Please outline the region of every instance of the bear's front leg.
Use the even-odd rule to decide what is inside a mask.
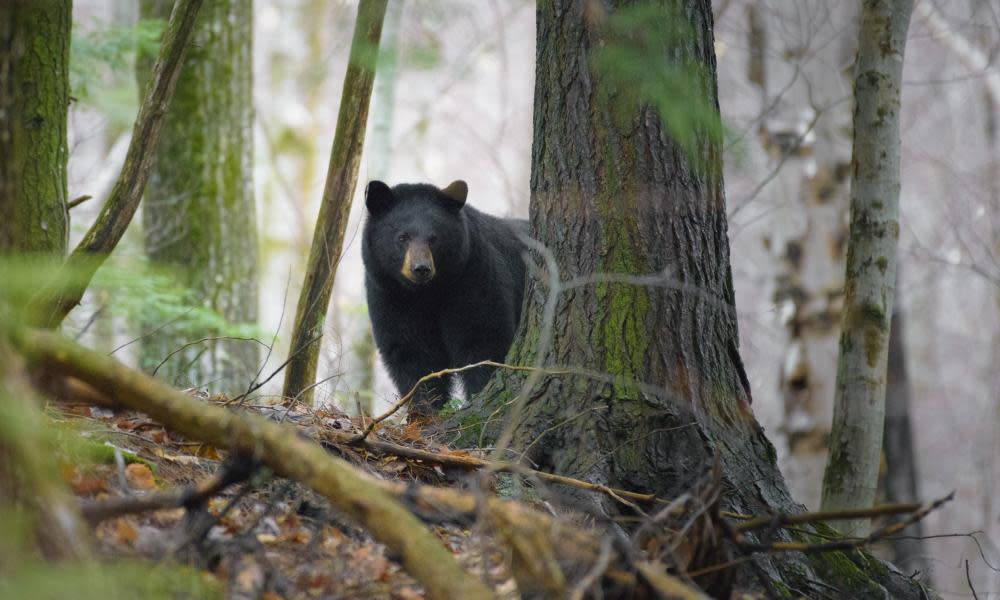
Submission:
[[[410,392],[422,377],[440,371],[448,367],[447,358],[443,348],[435,348],[431,343],[408,348],[395,348],[383,355],[387,369],[401,396]],[[410,402],[408,408],[410,414],[427,415],[435,414],[449,400],[452,380],[452,375],[445,375],[423,382],[419,387]]]

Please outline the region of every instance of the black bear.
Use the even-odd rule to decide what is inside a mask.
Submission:
[[[362,250],[368,306],[376,345],[399,392],[404,395],[426,374],[488,359],[502,362],[511,344],[520,316],[524,289],[525,267],[522,254],[526,248],[518,233],[527,234],[527,221],[497,218],[465,205],[469,187],[462,181],[455,181],[442,190],[430,184],[401,184],[391,188],[381,181],[371,181],[366,188],[367,217],[363,232]],[[448,400],[452,377],[443,377],[423,383],[411,404],[410,413],[427,415]],[[460,373],[468,396],[484,388],[494,369],[484,367]]]

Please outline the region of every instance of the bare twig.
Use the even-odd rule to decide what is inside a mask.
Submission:
[[[206,337],[190,342],[184,344],[167,354],[165,358],[153,369],[151,375],[155,376],[159,369],[174,356],[179,353],[192,346],[211,341],[228,340],[254,342],[266,348],[268,345],[255,338],[228,336],[213,336]]]
[[[420,378],[404,396],[386,412],[371,421],[364,431],[351,440],[350,443],[356,444],[364,441],[373,430],[382,422],[393,415],[414,398],[420,386],[428,381],[448,375],[484,366],[489,366],[518,371],[527,371],[532,372],[540,370],[534,367],[511,365],[490,360],[485,360],[460,367],[448,368],[428,374]],[[568,374],[570,371],[545,371],[552,374]]]
[[[752,552],[778,552],[795,551],[809,553],[828,552],[842,550],[849,550],[863,547],[899,532],[906,527],[921,520],[928,514],[954,498],[954,492],[916,510],[905,520],[888,524],[861,538],[847,538],[816,544],[797,542],[776,542],[768,544],[761,544],[749,542],[744,535],[725,519],[720,520],[728,528],[736,544],[743,549]]]
[[[82,195],[67,203],[67,209],[71,210],[76,207],[91,199],[93,197],[90,195]]]
[[[978,595],[976,591],[971,578],[969,561],[966,558],[965,563],[965,572],[967,583],[973,596],[974,600],[978,600]]]
[[[220,473],[194,485],[143,496],[128,496],[99,501],[82,501],[80,507],[82,515],[93,525],[107,519],[134,513],[146,512],[164,509],[194,506],[221,492],[227,487],[244,480],[250,475],[252,469],[240,469],[227,465]]]
[[[316,342],[322,338],[322,332],[308,341],[294,353],[290,354],[288,358],[283,362],[267,377],[263,380],[250,386],[246,392],[228,401],[226,405],[234,403],[238,403],[242,405],[243,401],[252,393],[260,389],[265,385],[279,373],[301,352],[310,345]]]
[[[330,442],[336,444],[355,445],[382,453],[458,469],[471,470],[487,469],[495,472],[522,473],[543,481],[606,494],[623,503],[632,504],[624,500],[643,502],[657,501],[655,494],[645,494],[592,483],[573,478],[532,469],[511,463],[483,459],[463,454],[445,454],[422,449],[409,447],[377,440],[370,440],[346,434],[334,434]]]
[[[921,509],[923,505],[919,503],[906,503],[877,506],[869,509],[857,509],[813,512],[798,514],[782,514],[768,515],[752,518],[735,525],[735,529],[739,531],[747,531],[774,526],[781,527],[816,522],[839,520],[849,520],[873,517],[915,513]]]

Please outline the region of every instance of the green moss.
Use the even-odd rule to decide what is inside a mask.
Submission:
[[[884,276],[886,272],[888,267],[888,260],[885,256],[880,256],[876,261],[876,265]]]
[[[885,591],[875,580],[875,574],[866,572],[860,568],[845,552],[829,552],[809,555],[809,563],[823,581],[834,582],[845,593],[847,597],[860,599],[867,598],[885,598]]]
[[[133,598],[165,599],[182,598],[221,598],[223,590],[218,583],[201,575],[197,570],[168,563],[151,564],[134,562],[99,564],[94,563],[74,564],[52,564],[39,562],[28,565],[4,576],[0,583],[0,596],[7,598],[30,598],[42,600],[67,598],[111,600]]]
[[[52,422],[54,426],[50,428],[50,443],[57,456],[69,463],[76,464],[113,464],[115,460],[115,447],[106,442],[103,435],[85,431],[77,423],[63,422]],[[126,463],[137,463],[147,465],[155,474],[157,465],[127,450],[119,448]]]
[[[453,444],[457,447],[473,447],[478,445],[486,424],[486,420],[477,409],[469,407],[458,411],[454,414],[449,422],[449,429],[454,431],[457,436]],[[482,410],[488,410],[487,407]]]
[[[864,333],[864,345],[866,360],[869,367],[873,369],[876,367],[883,345],[883,330],[870,326],[865,328]]]
[[[775,591],[777,591],[781,598],[791,598],[795,597],[790,588],[780,580],[771,580],[771,582],[774,587]]]
[[[884,311],[878,304],[870,303],[864,303],[860,309],[860,313],[866,323],[880,326],[884,324],[886,320],[886,316]]]

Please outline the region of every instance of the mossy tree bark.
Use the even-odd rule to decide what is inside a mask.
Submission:
[[[68,76],[72,5],[71,0],[14,1],[0,2],[0,253],[42,253],[62,258],[67,251],[68,235],[67,180],[67,114],[69,102],[69,81]]]
[[[193,301],[213,310],[232,324],[256,323],[258,316],[258,245],[253,183],[252,0],[208,0],[202,8],[165,123],[146,190],[143,220],[147,256],[156,264],[170,267],[193,292]],[[220,339],[190,346],[170,358],[157,373],[179,385],[201,385],[212,381],[212,387],[234,395],[250,383],[259,365],[260,345],[239,339]],[[182,320],[143,340],[142,367],[153,369],[173,351],[201,337],[227,335],[227,331],[206,331],[202,325],[194,329]],[[167,18],[173,3],[162,0],[148,0],[141,5],[143,18]],[[140,63],[140,81],[148,76],[151,60]]]
[[[305,277],[298,301],[291,343],[291,359],[286,369],[282,395],[288,399],[297,399],[311,405],[321,345],[319,341],[324,325],[337,267],[341,257],[345,231],[358,175],[375,74],[375,65],[387,4],[386,0],[360,0],[358,12],[340,104],[336,129],[321,206],[314,233]]]
[[[872,507],[877,487],[885,412],[886,376],[891,317],[894,302],[899,226],[900,150],[899,116],[904,52],[913,0],[865,0],[861,6],[858,57],[855,76],[854,148],[852,160],[851,219],[835,400],[828,459],[823,479],[822,509],[829,510]],[[843,533],[866,535],[867,521],[846,521],[835,524]]]
[[[721,165],[722,143],[716,129],[695,126],[687,152],[668,131],[671,124],[645,102],[627,103],[625,86],[616,86],[594,61],[595,54],[615,43],[603,25],[633,4],[623,0],[603,3],[606,13],[587,0],[551,0],[538,3],[531,220],[532,235],[552,253],[542,276],[528,283],[523,321],[507,362],[531,365],[540,351],[543,365],[573,374],[544,373],[528,391],[522,409],[516,397],[527,379],[523,373],[501,370],[486,389],[448,423],[464,425],[470,442],[502,445],[509,431],[512,451],[542,469],[602,484],[674,498],[687,491],[717,458],[722,466],[724,510],[755,514],[802,511],[790,496],[775,463],[775,452],[751,413],[748,387],[739,356]],[[733,567],[732,589],[711,591],[725,598],[739,589],[766,590],[768,595],[822,597],[837,589],[842,597],[921,597],[917,585],[863,554],[855,553],[762,555]],[[646,47],[664,64],[703,73],[682,101],[692,108],[703,106],[717,121],[718,109],[710,1],[648,3],[646,20],[675,33],[662,43]],[[575,504],[614,518],[621,508],[605,497],[579,492]],[[550,323],[545,323],[545,305],[554,287],[561,291]]]

